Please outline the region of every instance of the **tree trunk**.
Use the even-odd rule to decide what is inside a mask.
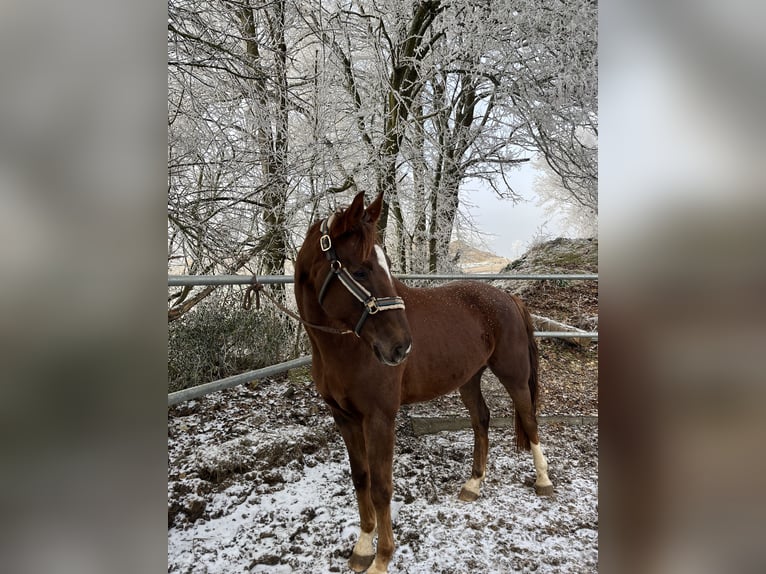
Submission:
[[[429,235],[429,272],[447,271],[446,261],[448,260],[449,246],[459,206],[459,188],[462,174],[456,166],[450,164],[451,160],[448,155],[438,173],[438,177],[431,194],[431,229]]]
[[[254,111],[256,136],[265,188],[261,201],[264,230],[257,243],[261,253],[262,268],[265,274],[283,274],[287,250],[286,213],[285,205],[288,187],[287,166],[288,150],[287,49],[285,39],[285,0],[278,0],[271,4],[273,12],[266,15],[267,36],[269,40],[269,51],[273,56],[272,66],[268,66],[261,56],[256,21],[255,9],[247,5],[241,6],[238,11],[243,32],[248,64],[253,71],[253,77],[250,81],[258,108]],[[266,76],[273,78],[270,91],[266,83]],[[273,115],[267,111],[275,107]]]
[[[378,193],[384,193],[384,206],[378,222],[379,235],[384,238],[388,220],[388,199],[396,188],[396,163],[410,110],[414,99],[423,85],[419,78],[417,65],[430,52],[431,42],[426,41],[426,33],[436,17],[443,9],[439,0],[417,3],[405,39],[397,45],[392,57],[392,70],[389,81],[389,89],[384,107],[384,136],[379,155],[380,163],[378,181]]]
[[[397,263],[396,270],[402,273],[406,273],[408,268],[407,261],[407,233],[398,193],[396,191],[392,197],[391,208],[394,217],[395,227],[396,249],[395,258],[391,258]]]
[[[422,106],[418,103],[413,111],[417,121],[412,144],[414,152],[412,171],[414,194],[414,209],[416,218],[412,236],[409,244],[410,260],[410,271],[415,272],[425,272],[427,268],[428,241],[427,230],[427,216],[428,212],[426,196],[426,169],[424,127],[422,117]]]

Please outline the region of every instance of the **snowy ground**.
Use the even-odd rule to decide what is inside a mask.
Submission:
[[[256,388],[240,387],[168,410],[168,573],[228,573],[237,572],[300,573],[349,572],[346,562],[358,532],[358,518],[344,446],[310,380],[262,381]],[[597,571],[598,543],[598,438],[596,425],[544,424],[540,430],[556,492],[552,498],[538,498],[533,491],[534,470],[531,454],[514,452],[512,428],[491,429],[490,460],[481,498],[472,504],[459,501],[456,496],[470,472],[473,439],[471,431],[453,431],[415,437],[409,420],[414,409],[404,409],[399,418],[394,474],[394,532],[398,546],[388,572],[415,574],[538,572],[584,573]]]

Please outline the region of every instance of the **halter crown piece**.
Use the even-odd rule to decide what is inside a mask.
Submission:
[[[373,295],[351,275],[349,271],[345,269],[337,257],[329,232],[335,213],[328,218],[322,221],[320,225],[320,248],[324,253],[330,264],[330,269],[319,293],[318,299],[320,306],[332,281],[336,276],[345,288],[363,305],[363,312],[354,329],[354,334],[359,337],[364,324],[368,317],[382,311],[405,309],[404,300],[400,297],[382,297],[378,298]]]

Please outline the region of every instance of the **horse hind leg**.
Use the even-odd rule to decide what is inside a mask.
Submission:
[[[469,411],[474,435],[474,442],[473,461],[471,477],[466,481],[459,494],[459,499],[468,502],[475,501],[479,497],[481,484],[485,477],[488,448],[488,433],[490,414],[481,392],[481,376],[484,369],[482,369],[467,382],[459,388],[461,399]]]
[[[515,424],[517,435],[517,446],[522,450],[531,450],[536,473],[536,479],[534,484],[535,492],[540,496],[549,496],[553,494],[553,485],[548,475],[548,465],[541,446],[538,431],[538,427],[535,408],[531,399],[531,395],[528,386],[506,385],[513,402],[515,411]]]
[[[554,493],[553,485],[548,475],[548,465],[540,443],[536,413],[536,406],[533,397],[534,391],[531,387],[532,384],[528,376],[521,377],[519,373],[509,375],[493,370],[510,395],[514,405],[515,415],[516,442],[518,450],[531,450],[536,473],[536,479],[534,484],[535,492],[540,496],[550,496]]]
[[[533,455],[533,459],[536,471],[536,480],[534,485],[535,491],[539,496],[551,496],[554,491],[553,485],[548,475],[548,464],[543,454],[541,444],[532,442],[531,445],[531,450]]]

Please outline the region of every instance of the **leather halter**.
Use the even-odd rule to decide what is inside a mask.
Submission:
[[[354,334],[359,337],[364,324],[368,317],[382,311],[405,309],[404,300],[400,297],[376,297],[357,281],[348,270],[343,267],[336,254],[329,232],[330,225],[334,217],[334,214],[320,223],[320,248],[330,263],[330,269],[319,293],[318,299],[320,306],[332,281],[336,276],[345,288],[363,305],[363,312],[354,329]]]

